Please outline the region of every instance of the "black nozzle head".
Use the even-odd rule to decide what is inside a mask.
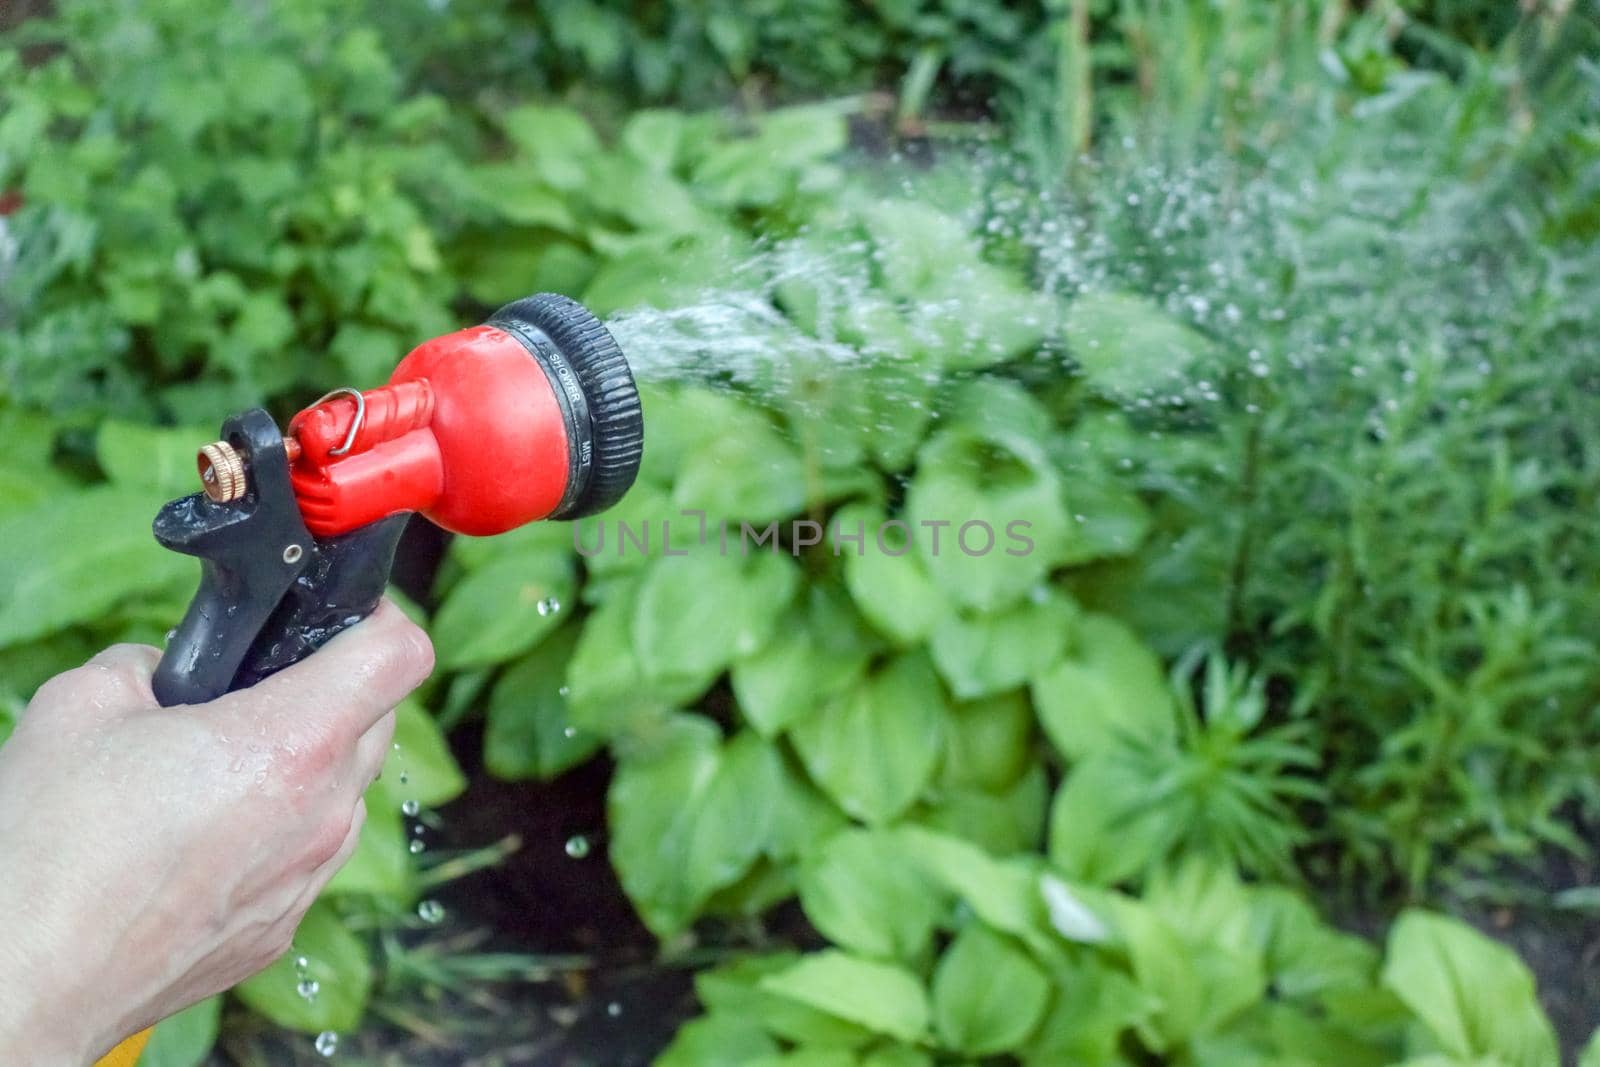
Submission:
[[[546,372],[567,419],[570,445],[568,491],[549,518],[576,519],[602,512],[620,500],[637,478],[643,451],[642,410],[637,386],[621,349],[605,326],[580,303],[558,294],[542,293],[506,304],[492,315],[487,323],[519,338]]]

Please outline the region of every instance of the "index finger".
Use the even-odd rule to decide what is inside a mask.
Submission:
[[[268,727],[282,740],[324,738],[338,745],[352,745],[431,673],[434,661],[432,647],[425,633],[388,600],[383,600],[371,616],[340,634],[308,658],[268,677],[248,689],[228,694],[215,702],[234,714]]]

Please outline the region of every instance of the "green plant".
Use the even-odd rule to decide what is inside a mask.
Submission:
[[[636,908],[671,952],[732,916],[745,929],[791,898],[831,949],[746,957],[697,981],[708,1015],[685,1028],[663,1062],[911,1065],[1002,1056],[1030,1062],[1552,1063],[1554,1051],[1525,968],[1459,923],[1408,911],[1384,954],[1323,924],[1285,880],[1434,894],[1442,879],[1576,843],[1565,816],[1595,804],[1595,471],[1592,336],[1594,75],[1578,65],[1580,19],[1530,16],[1495,57],[1456,47],[1383,5],[1355,19],[1338,4],[895,4],[843,41],[834,4],[656,6],[636,20],[586,2],[452,15],[296,0],[264,16],[215,0],[157,6],[70,4],[13,38],[0,123],[0,173],[23,194],[0,353],[0,734],[37,683],[113,638],[157,641],[188,597],[193,572],[149,543],[145,524],[161,498],[191,489],[194,430],[165,431],[86,415],[209,417],[265,398],[284,408],[335,383],[378,381],[407,344],[536,288],[570,291],[608,314],[647,379],[648,454],[639,484],[614,512],[581,525],[452,543],[430,609],[443,680],[421,697],[446,723],[484,714],[484,764],[502,777],[549,777],[610,749],[610,855]],[[402,719],[424,771],[371,797],[370,838],[303,932],[308,969],[330,993],[303,1000],[291,959],[238,993],[267,1018],[308,1031],[353,1026],[385,968],[361,930],[405,913],[433,876],[410,865],[398,802],[444,800],[463,784],[420,703]],[[730,115],[641,110],[605,132],[571,107],[522,99],[535,59],[573,102],[599,88],[676,99],[770,76],[779,92],[899,76],[904,120],[961,108],[1002,115],[1036,171],[962,153],[913,169],[844,155],[874,104],[860,99]],[[181,1062],[213,1032],[215,1003],[161,1028]],[[953,539],[976,518],[997,540],[977,557]]]
[[[436,233],[449,218],[460,171],[443,100],[407,92],[381,39],[352,12],[315,0],[246,11],[224,0],[178,0],[158,5],[61,3],[52,19],[28,21],[7,37],[0,61],[8,85],[0,104],[0,185],[21,195],[21,207],[6,220],[17,258],[3,278],[0,374],[6,394],[30,406],[65,412],[195,419],[313,388],[331,378],[374,381],[407,344],[455,325],[446,305],[457,290],[437,250]]]

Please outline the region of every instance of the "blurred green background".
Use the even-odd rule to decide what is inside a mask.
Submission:
[[[639,484],[615,511],[576,530],[551,524],[484,541],[414,539],[405,606],[429,622],[440,672],[402,712],[399,752],[372,795],[361,851],[309,917],[291,958],[159,1028],[149,1064],[318,1062],[312,1038],[343,1062],[915,1067],[933,1065],[1600,1065],[1600,896],[1594,854],[1600,817],[1600,25],[1589,3],[1299,0],[667,0],[627,4],[582,0],[33,0],[0,15],[0,738],[41,681],[114,639],[159,643],[193,593],[194,565],[150,540],[155,507],[194,488],[193,451],[231,411],[262,404],[284,418],[332,386],[379,384],[408,348],[535,290],[563,291],[610,318],[644,383],[648,451]],[[1031,522],[1029,554],[932,552],[923,521]],[[781,528],[778,551],[718,552],[717,522]],[[797,543],[792,520],[868,534],[865,546]],[[872,543],[886,519],[920,532],[903,553]],[[621,521],[653,530],[649,551],[615,551]],[[548,917],[503,922],[507,893]]]

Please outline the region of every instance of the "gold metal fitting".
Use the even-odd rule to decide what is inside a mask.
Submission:
[[[202,447],[197,456],[197,465],[204,492],[213,502],[228,503],[239,499],[245,495],[247,485],[244,460],[237,450],[225,441],[217,441]]]

